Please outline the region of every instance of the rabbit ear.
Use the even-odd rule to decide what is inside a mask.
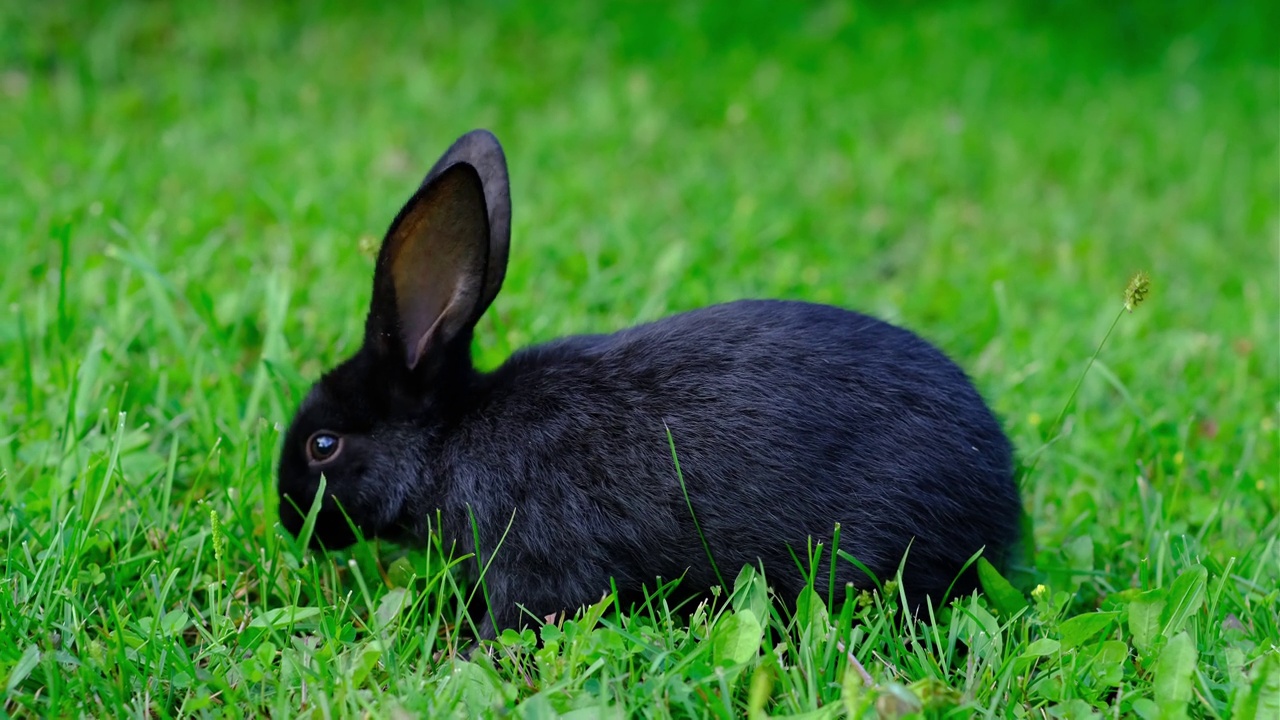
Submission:
[[[489,261],[477,317],[485,311],[500,290],[506,271],[510,235],[511,205],[508,172],[504,153],[497,138],[487,130],[477,129],[462,136],[448,149],[431,169],[423,183],[425,186],[455,163],[464,162],[475,168],[482,182],[489,223]]]
[[[461,334],[467,336],[480,315],[488,265],[490,230],[482,180],[475,166],[459,161],[429,178],[398,214],[382,245],[375,270],[373,298],[366,328],[367,338],[383,355],[401,351],[406,368],[413,370],[428,355],[437,356]]]

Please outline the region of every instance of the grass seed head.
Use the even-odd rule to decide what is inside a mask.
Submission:
[[[1140,304],[1144,301],[1150,290],[1150,279],[1148,274],[1143,271],[1138,271],[1131,279],[1125,291],[1125,310],[1131,312]]]

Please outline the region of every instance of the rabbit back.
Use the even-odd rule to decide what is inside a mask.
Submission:
[[[939,350],[909,331],[858,313],[810,303],[758,300],[712,306],[608,335],[572,337],[521,351],[494,373],[480,378],[434,475],[456,479],[448,494],[455,511],[468,510],[481,530],[482,556],[507,531],[496,568],[512,568],[519,585],[510,592],[526,599],[592,601],[615,577],[621,587],[681,576],[696,588],[716,582],[693,517],[722,572],[733,573],[744,564],[762,564],[782,595],[798,594],[803,578],[794,558],[805,558],[811,540],[829,543],[835,524],[842,525],[840,547],[887,581],[907,552],[904,580],[909,596],[940,595],[979,548],[997,561],[1016,535],[1020,506],[1013,478],[1011,448],[999,424],[963,372]],[[839,562],[836,579],[866,588],[868,581],[848,562]],[[681,473],[676,474],[672,442]]]

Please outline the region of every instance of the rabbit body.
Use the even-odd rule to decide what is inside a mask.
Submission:
[[[380,258],[364,348],[317,382],[285,438],[280,470],[281,518],[296,533],[323,471],[328,485],[314,535],[324,545],[341,546],[354,540],[346,516],[365,534],[421,544],[434,529],[485,565],[489,612],[481,628],[484,635],[538,617],[594,602],[614,584],[627,597],[659,578],[681,579],[680,588],[705,589],[718,582],[707,554],[729,579],[745,564],[762,565],[774,591],[792,600],[804,586],[803,566],[812,542],[830,544],[835,524],[841,525],[840,547],[886,581],[904,560],[903,584],[911,602],[973,588],[973,572],[956,577],[979,549],[997,564],[1017,537],[1020,503],[1013,475],[1012,448],[996,419],[960,368],[918,335],[868,316],[830,306],[780,300],[744,300],[695,310],[607,335],[575,336],[524,349],[490,374],[474,370],[469,351],[473,325],[495,293],[492,267],[458,258],[462,245],[440,240],[426,256],[451,258],[477,280],[442,293],[419,289],[426,264],[404,273],[395,264],[417,262],[407,239],[433,223],[463,236],[504,227],[504,217],[467,225],[445,210],[470,203],[492,214],[495,203],[475,200],[492,189],[484,172],[450,172],[451,166],[481,167],[491,155],[469,162],[445,155],[393,227]],[[866,588],[871,582],[851,562],[837,560],[836,581]],[[815,572],[817,589],[826,592],[829,556]]]

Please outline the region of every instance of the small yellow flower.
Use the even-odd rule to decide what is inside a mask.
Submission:
[[[1042,600],[1047,596],[1048,590],[1044,584],[1038,584],[1033,590],[1031,594],[1033,598],[1038,601]]]

